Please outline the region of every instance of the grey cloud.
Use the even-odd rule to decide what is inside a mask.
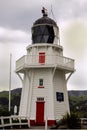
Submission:
[[[87,13],[86,15],[87,9],[87,1],[85,0],[83,0],[81,3],[81,0],[58,0],[60,1],[55,1],[55,4],[57,4],[53,6],[55,7],[56,5],[56,8],[54,10],[57,18],[60,20],[62,19],[63,20],[72,19],[73,18],[84,17],[82,16],[87,17]]]
[[[24,0],[2,0],[4,1],[0,1],[0,25],[2,26],[9,27],[7,26],[14,28],[29,30],[29,32],[32,25],[32,23],[35,21],[33,21],[35,17],[33,16],[38,15],[39,18],[40,14],[36,12],[38,12],[42,13],[39,10],[38,6],[38,2],[37,1],[35,5],[34,2],[36,1],[32,0],[34,1]]]
[[[21,81],[20,80],[16,74],[15,73],[15,63],[17,59],[19,59],[23,54],[24,56],[24,51],[25,53],[26,49],[25,47],[27,46],[26,43],[22,44],[14,43],[16,44],[9,43],[7,42],[6,44],[0,43],[0,75],[1,73],[0,80],[0,91],[3,90],[7,90],[9,87],[9,73],[10,73],[9,71],[10,67],[9,69],[10,63],[10,53],[12,53],[12,77],[11,75],[12,79],[12,84],[11,88],[13,89],[18,87],[22,87]]]
[[[29,32],[33,23],[37,18],[41,17],[41,13],[40,11],[42,7],[41,3],[43,2],[40,0],[37,1],[39,2],[35,2],[35,0],[30,1],[28,0],[1,0],[0,3],[0,25],[3,26],[9,26],[13,28],[20,29],[29,30]],[[55,0],[52,5],[53,5],[53,11],[56,18],[56,19],[63,20],[74,18],[86,16],[84,17],[87,17],[87,13],[86,15],[87,9],[87,1],[85,0],[83,0],[83,3],[81,4],[80,0]],[[48,10],[50,12],[51,1],[47,4]],[[44,3],[46,3],[45,0]]]
[[[29,34],[26,32],[19,30],[15,30],[3,28],[1,26],[0,31],[0,42],[3,43],[23,43],[28,41],[29,39]]]
[[[87,85],[87,81],[86,74],[78,72],[77,73],[72,76],[74,77],[72,77],[70,82],[74,83],[73,84],[73,86],[77,86],[81,88],[82,86],[82,90],[84,87],[86,90]]]

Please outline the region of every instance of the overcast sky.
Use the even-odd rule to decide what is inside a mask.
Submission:
[[[9,89],[9,65],[10,53],[12,53],[12,89],[22,87],[21,82],[19,78],[15,73],[15,63],[17,59],[26,54],[26,48],[30,43],[31,45],[31,28],[33,24],[34,21],[41,17],[42,17],[41,10],[43,6],[48,9],[48,11],[49,17],[53,18],[57,23],[60,29],[60,38],[61,44],[64,48],[64,56],[66,56],[75,59],[75,67],[76,71],[71,77],[68,83],[68,89],[71,90],[77,89],[80,90],[87,90],[87,0],[0,0],[0,91]],[[52,7],[53,13],[52,15],[51,11],[51,7]]]

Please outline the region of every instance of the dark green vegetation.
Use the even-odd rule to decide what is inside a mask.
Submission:
[[[79,115],[79,117],[87,117],[87,91],[70,91],[68,92],[69,96],[70,110],[70,111],[75,113]],[[20,98],[21,94],[21,88],[17,88],[19,89],[15,89],[11,91],[11,113],[8,113],[8,91],[6,91],[0,92],[0,116],[2,115],[6,115],[5,116],[10,114],[14,114],[14,107],[16,104],[19,111]]]
[[[78,114],[79,117],[84,118],[82,117],[87,118],[87,91],[70,91],[68,92],[69,94],[69,99],[70,107],[70,111],[75,113]]]
[[[80,129],[81,127],[81,121],[77,114],[75,114],[71,112],[71,114],[67,113],[64,115],[62,119],[57,122],[56,121],[56,126],[53,128],[51,129],[58,129],[56,128],[63,129]]]
[[[11,91],[11,111],[9,114],[8,109],[9,100],[7,99],[9,99],[9,95],[8,91],[6,91],[0,92],[0,116],[9,116],[10,114],[14,114],[14,108],[15,104],[17,107],[17,111],[19,111],[19,107],[21,94],[21,88],[17,88],[19,89],[15,89]]]

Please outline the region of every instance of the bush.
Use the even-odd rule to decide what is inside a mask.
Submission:
[[[61,126],[62,125],[63,125],[70,129],[74,129],[81,128],[81,123],[79,122],[81,122],[79,117],[77,117],[79,116],[73,113],[69,114],[70,113],[66,113],[61,120],[57,123],[57,127]]]
[[[11,114],[8,110],[2,109],[0,111],[0,116],[10,116]]]

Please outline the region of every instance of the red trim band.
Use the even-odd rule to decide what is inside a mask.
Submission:
[[[44,88],[44,86],[38,86],[38,88]]]
[[[35,120],[30,120],[30,125],[33,126],[39,126],[37,125],[41,126],[39,125],[43,126],[41,125],[45,126],[45,122],[38,123],[40,122],[37,123]],[[48,120],[47,122],[48,126],[52,126],[56,124],[56,121],[54,120]]]

